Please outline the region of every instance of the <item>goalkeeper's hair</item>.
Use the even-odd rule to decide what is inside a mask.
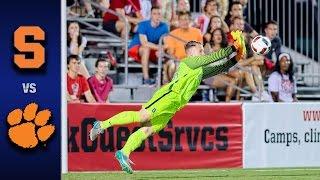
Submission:
[[[202,47],[202,43],[197,41],[190,41],[186,43],[185,46],[185,51],[186,51],[192,47],[196,46],[197,45],[201,45]]]

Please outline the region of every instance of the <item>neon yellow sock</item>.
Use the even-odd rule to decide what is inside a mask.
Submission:
[[[128,158],[131,152],[132,152],[139,147],[140,147],[140,146],[143,140],[144,141],[147,137],[147,136],[142,130],[138,129],[137,131],[130,135],[125,145],[124,146],[121,150]]]
[[[118,125],[122,125],[129,124],[136,122],[140,122],[140,119],[139,112],[135,111],[124,111],[100,123],[100,125],[102,129],[106,129],[112,126]]]

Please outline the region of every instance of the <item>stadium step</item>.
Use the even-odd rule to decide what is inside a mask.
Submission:
[[[151,98],[153,94],[156,91],[156,87],[152,86],[140,86],[142,85],[135,86],[131,85],[127,86],[123,85],[115,85],[112,92],[110,93],[109,98],[110,102],[138,102],[136,103],[146,102]]]

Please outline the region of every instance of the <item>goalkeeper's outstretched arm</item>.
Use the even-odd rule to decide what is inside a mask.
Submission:
[[[190,56],[184,59],[183,61],[189,68],[194,69],[201,67],[204,67],[212,63],[222,61],[226,58],[231,60],[232,56],[235,56],[237,49],[233,46],[228,46],[228,47],[220,49],[219,51],[212,53],[208,55],[194,56]]]
[[[202,67],[203,69],[203,73],[202,80],[208,78],[212,76],[214,76],[223,72],[227,72],[230,68],[237,64],[237,61],[234,56],[233,58],[230,59],[226,58],[219,61],[217,61],[208,65]]]

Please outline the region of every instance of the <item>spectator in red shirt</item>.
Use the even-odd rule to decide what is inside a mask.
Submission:
[[[126,17],[129,23],[129,28],[128,26],[129,33],[131,28],[130,24],[137,25],[143,18],[140,12],[141,9],[139,0],[111,0],[109,9],[114,11]],[[107,12],[104,14],[103,21],[103,29],[118,35],[120,34],[123,39],[125,36],[125,22],[123,19],[119,19],[117,16]]]
[[[96,102],[89,88],[88,83],[85,78],[81,75],[78,74],[78,73],[80,69],[80,61],[77,55],[70,55],[67,60],[68,67],[67,80],[67,98],[68,102],[74,103],[77,102],[83,102],[85,98],[88,102],[92,103]]]
[[[110,64],[106,59],[102,58],[98,58],[95,64],[96,73],[88,79],[89,85],[92,92],[97,102],[102,103],[108,102],[108,96],[111,91],[112,91],[113,87],[113,83],[112,79],[107,76],[108,71],[110,67]]]

